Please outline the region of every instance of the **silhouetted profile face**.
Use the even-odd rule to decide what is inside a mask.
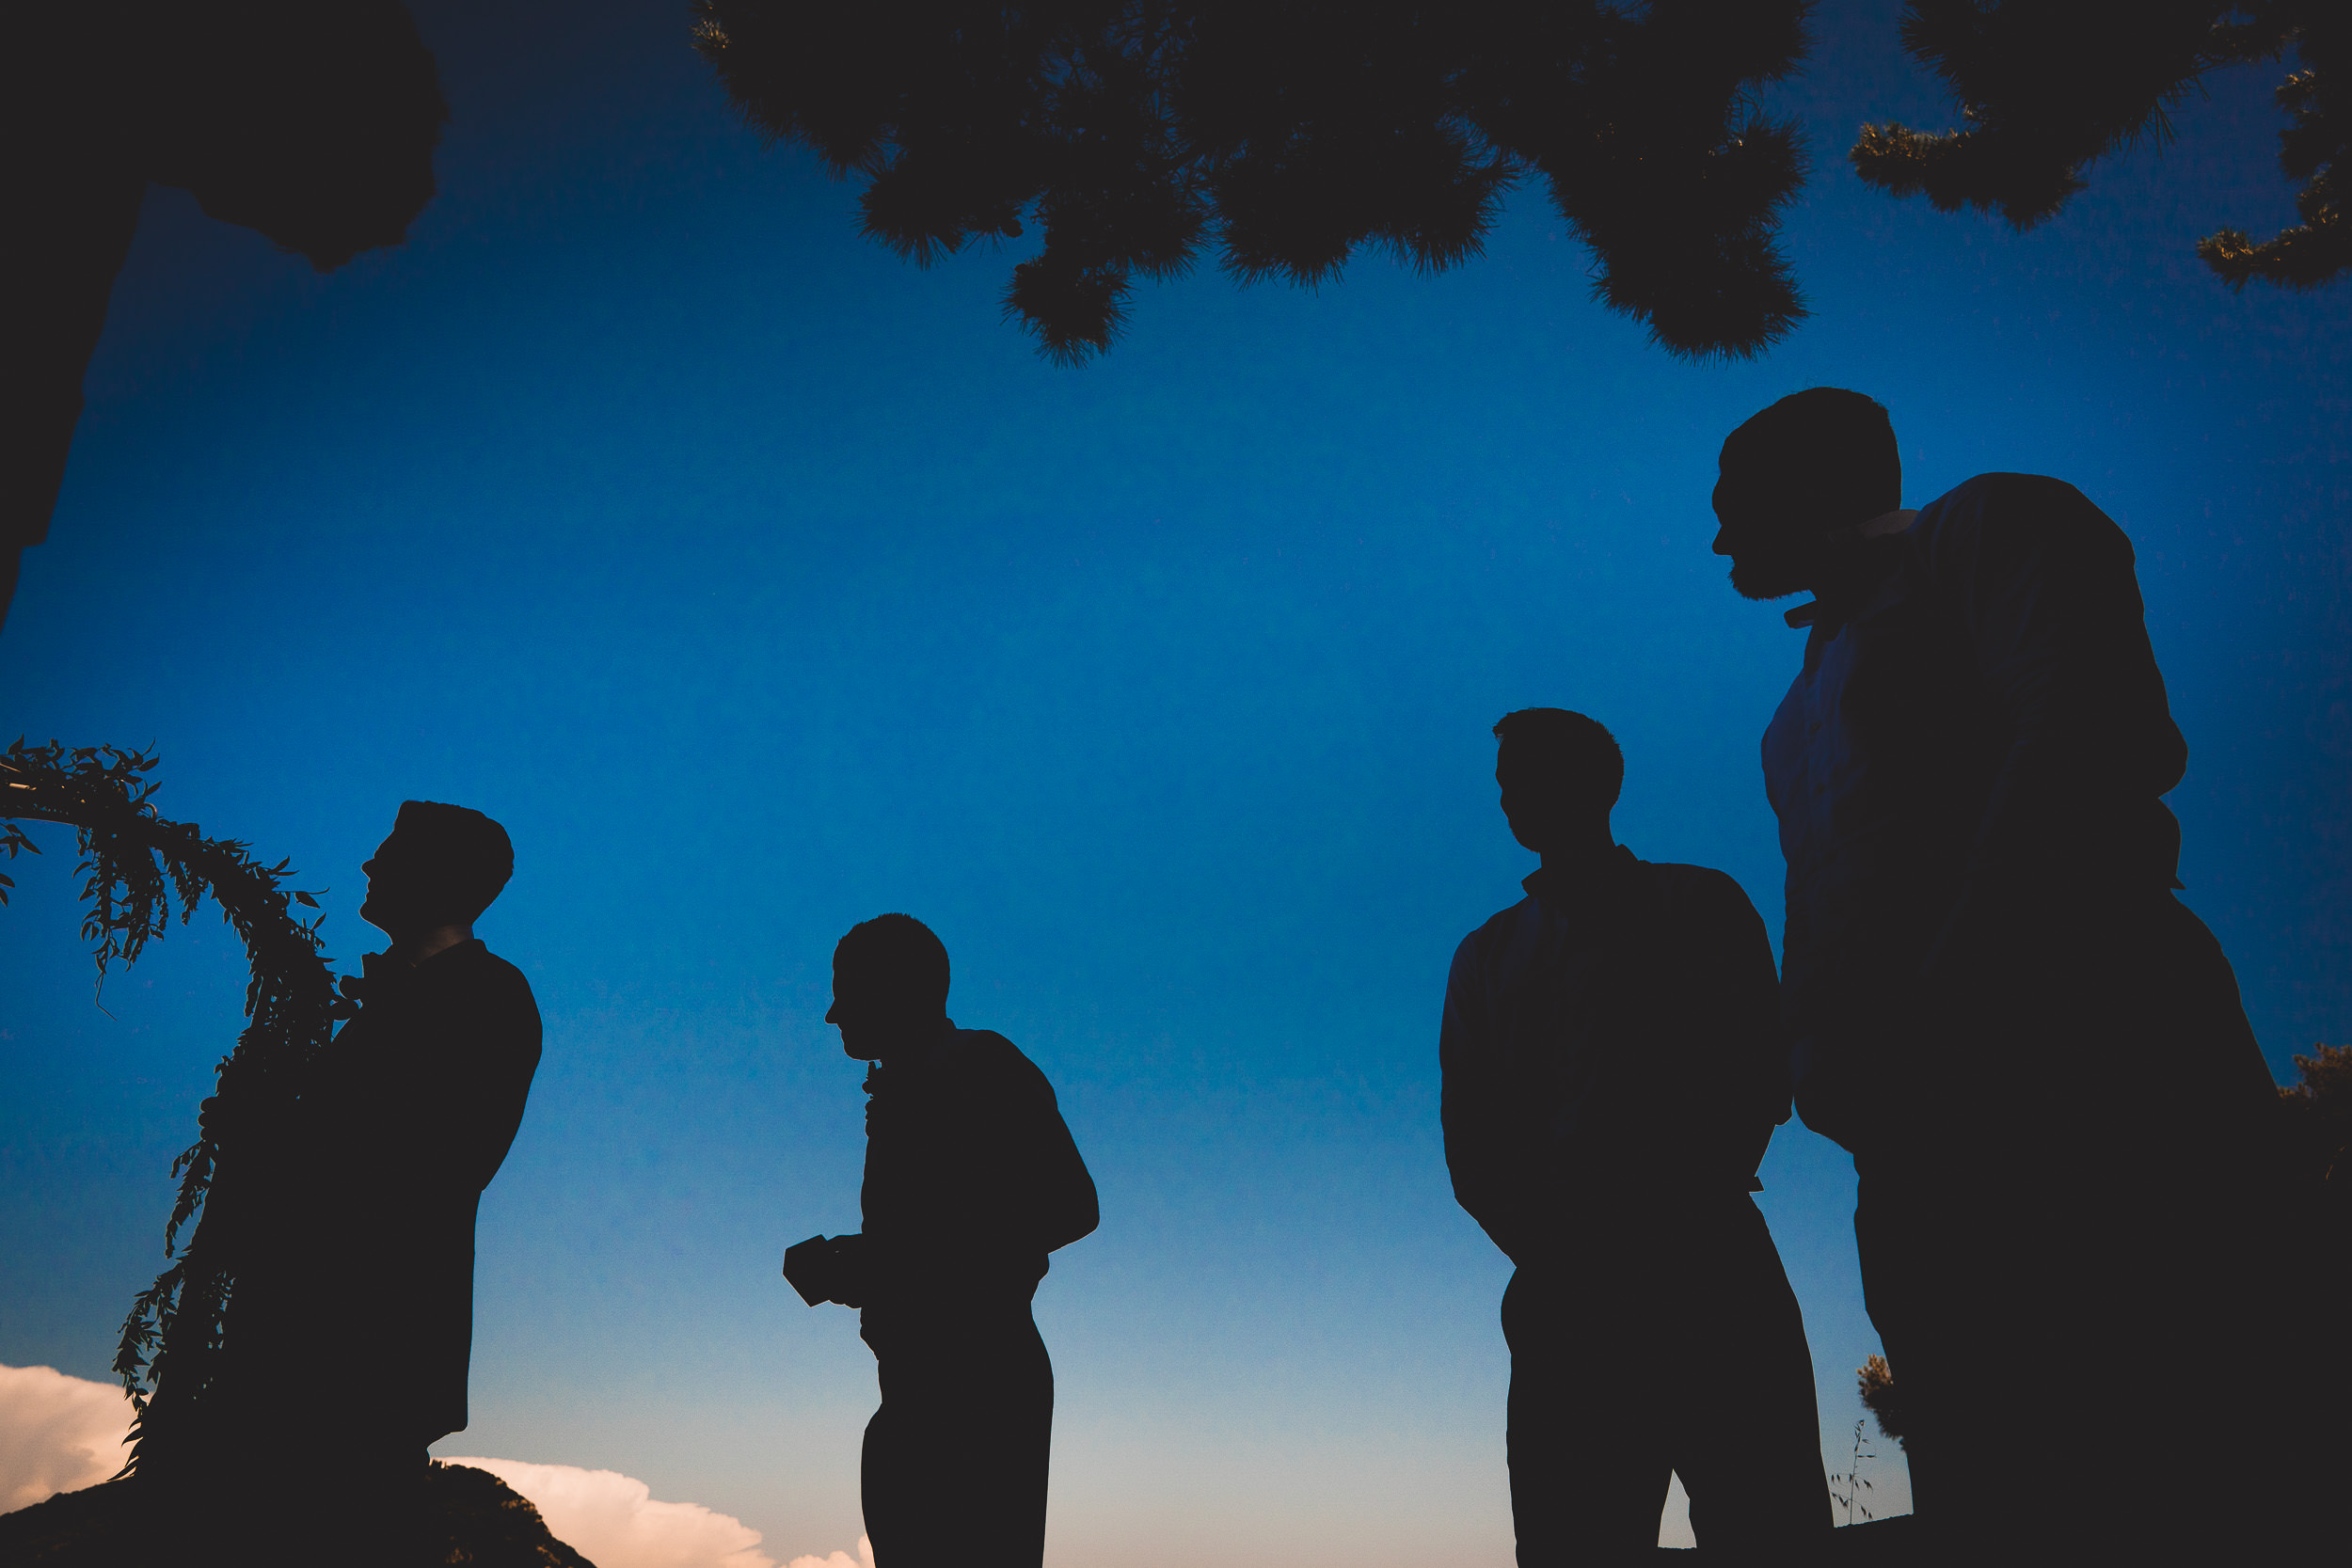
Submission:
[[[1846,531],[1900,506],[1900,464],[1891,422],[1883,406],[1860,393],[1823,387],[1785,397],[1738,427],[1723,445],[1712,505],[1720,522],[1712,551],[1732,558],[1731,581],[1737,593],[1753,599],[1778,598],[1817,586],[1823,565],[1836,553]]]
[[[834,958],[834,1001],[824,1020],[839,1027],[845,1053],[858,1059],[882,1059],[937,1039],[946,1026],[946,1006],[950,979],[948,956],[938,937],[920,922],[903,913],[891,913],[859,924],[838,942]]]
[[[1608,729],[1587,716],[1555,708],[1531,708],[1508,714],[1493,727],[1499,742],[1496,773],[1502,806],[1515,838],[1525,847],[1542,853],[1577,849],[1607,842],[1608,819],[1622,788],[1623,753]]]
[[[399,942],[448,925],[469,926],[498,895],[512,875],[512,843],[501,825],[477,811],[448,804],[410,800],[401,804],[393,831],[361,869],[369,881],[360,917]]]

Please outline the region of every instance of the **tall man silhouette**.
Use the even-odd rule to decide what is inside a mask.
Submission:
[[[1044,1544],[1054,1386],[1051,1364],[1030,1308],[1051,1252],[1093,1231],[1099,1220],[1096,1190],[1043,1074],[1002,1035],[958,1028],[945,1011],[951,973],[941,941],[914,917],[892,913],[855,926],[835,947],[831,1022],[839,1027],[846,1054],[870,1061],[862,1234],[803,1243],[787,1251],[785,1273],[811,1306],[828,1299],[862,1308],[861,1334],[876,1355],[882,1402],[866,1429],[862,1467],[862,1505],[878,1568],[1038,1568]]]
[[[1815,592],[1788,620],[1809,630],[1801,669],[1764,736],[1764,771],[1788,864],[1784,1004],[1795,1049],[1798,1112],[1854,1153],[1861,1184],[1855,1223],[1868,1305],[1899,1389],[1921,1523],[1985,1560],[2237,1560],[2274,1513],[2239,1463],[2292,1465],[2251,1395],[2265,1286],[2261,1128],[2275,1101],[2229,964],[2205,927],[2174,898],[2180,828],[2159,798],[2183,777],[2186,755],[2145,629],[2130,542],[2081,492],[2053,478],[1994,473],[1973,478],[1917,512],[1900,510],[1900,460],[1886,410],[1861,393],[1822,388],[1780,400],[1724,441],[1714,504],[1735,589],[1751,599]],[[2053,1418],[2068,1424],[2067,1487],[2021,1478],[2017,1467]]]
[[[1752,1193],[1756,1166],[1790,1100],[1770,942],[1759,916],[1733,879],[1704,867],[1643,862],[1613,840],[1609,818],[1622,784],[1623,756],[1607,729],[1581,714],[1542,707],[1511,713],[1495,726],[1502,808],[1516,839],[1543,857],[1521,899],[1461,942],[1449,977],[1440,1038],[1446,1152],[1457,1199],[1517,1266],[1502,1307],[1512,1364],[1506,1443],[1520,1568],[1648,1560],[1673,1473],[1682,1475],[1699,1544],[1713,1556],[1777,1563],[1824,1544],[1831,1524],[1810,1360],[1798,1307]]]
[[[401,804],[392,832],[363,867],[369,885],[359,914],[392,939],[385,952],[364,956],[364,978],[344,983],[358,1008],[312,1068],[289,1121],[260,1144],[252,1263],[237,1278],[226,1348],[238,1410],[269,1465],[269,1494],[240,1528],[257,1560],[310,1561],[326,1549],[407,1567],[421,1545],[417,1500],[430,1442],[467,1426],[476,1212],[518,1129],[541,1050],[541,1021],[527,979],[473,936],[472,925],[510,879],[514,852],[503,828],[478,811],[413,800]]]

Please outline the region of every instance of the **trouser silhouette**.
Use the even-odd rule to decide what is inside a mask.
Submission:
[[[413,1395],[433,1370],[405,1355],[395,1305],[343,1306],[359,1289],[343,1278],[348,1293],[340,1302],[317,1284],[321,1271],[291,1269],[283,1254],[263,1255],[239,1281],[218,1377],[191,1433],[196,1447],[164,1469],[204,1479],[207,1549],[190,1554],[190,1561],[234,1563],[240,1568],[310,1568],[328,1559],[357,1568],[416,1568],[436,1559],[433,1546],[447,1524],[429,1515],[429,1444],[443,1434]]]
[[[423,1443],[386,1439],[359,1426],[367,1413],[333,1407],[322,1400],[306,1423],[278,1428],[274,1446],[240,1445],[231,1462],[206,1468],[202,1486],[175,1500],[171,1512],[185,1527],[168,1560],[253,1568],[311,1568],[327,1561],[355,1568],[419,1568],[441,1560],[432,1547],[445,1532],[446,1522],[428,1516],[427,1481],[430,1462]],[[334,1430],[332,1438],[304,1440],[305,1427]]]
[[[1919,1164],[1925,1141],[1901,1154],[1864,1157],[1855,1227],[1868,1309],[1885,1348],[1901,1406],[1915,1507],[1923,1523],[1962,1550],[2016,1563],[2112,1560],[2275,1560],[2255,1544],[2310,1501],[2309,1483],[2296,1479],[2306,1439],[2280,1427],[2277,1391],[2301,1389],[2294,1325],[2265,1310],[2275,1268],[2259,1222],[2233,1236],[2214,1208],[2184,1194],[2178,1206],[2151,1204],[2086,1180],[2026,1184],[1992,1177],[1961,1186]],[[2017,1162],[2047,1175],[2058,1158],[2033,1159],[2027,1148]]]
[[[1503,1298],[1502,1323],[1512,1354],[1507,1446],[1520,1568],[1650,1560],[1672,1475],[1679,1472],[1690,1498],[1693,1529],[1709,1559],[1777,1563],[1818,1546],[1832,1528],[1809,1353],[1798,1307],[1763,1219],[1745,1194],[1732,1193],[1674,1209],[1614,1218],[1597,1234],[1586,1232],[1518,1270]]]
[[[2314,1433],[2300,1413],[2316,1396],[2285,1266],[2294,1248],[2264,1144],[2274,1098],[2226,960],[2201,922],[2168,895],[2119,904],[2081,926],[2057,974],[1991,976],[1979,1003],[1901,1042],[1922,1083],[1896,1085],[1885,1113],[1852,1140],[1860,1181],[1855,1225],[1867,1307],[1895,1374],[1919,1520],[1962,1554],[2023,1563],[2107,1560],[2288,1560],[2312,1502],[2342,1484],[2314,1471]]]
[[[870,1310],[863,1333],[876,1354],[882,1402],[866,1428],[862,1459],[862,1497],[866,1528],[878,1568],[1038,1568],[1044,1543],[1054,1391],[1053,1368],[1025,1300],[961,1314],[878,1323]]]

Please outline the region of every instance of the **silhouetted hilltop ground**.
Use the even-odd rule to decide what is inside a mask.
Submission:
[[[121,1481],[62,1495],[0,1518],[0,1563],[8,1568],[152,1568],[155,1563],[181,1560],[167,1533],[159,1539],[137,1481]],[[483,1568],[596,1568],[594,1563],[551,1535],[533,1506],[487,1471],[436,1463],[428,1483],[439,1528],[434,1563]],[[1907,1568],[1915,1558],[1911,1516],[1903,1515],[1836,1530],[1820,1560],[1831,1568]],[[1682,1558],[1706,1554],[1661,1547],[1658,1553]],[[334,1556],[331,1543],[322,1543],[324,1562]]]
[[[185,1542],[151,1515],[151,1493],[133,1478],[58,1496],[0,1518],[0,1563],[9,1568],[155,1568],[155,1564],[188,1560]],[[437,1527],[435,1562],[482,1568],[596,1568],[591,1561],[551,1535],[533,1505],[486,1471],[436,1463],[426,1482]],[[321,1561],[339,1557],[331,1542],[321,1542]],[[253,1521],[257,1532],[267,1525]]]
[[[1902,1514],[1883,1519],[1866,1521],[1833,1530],[1820,1561],[1828,1568],[1911,1568],[1912,1564],[1924,1560],[1914,1527],[1914,1515]],[[1682,1556],[1706,1555],[1685,1551]]]
[[[1913,1516],[1905,1514],[1838,1528],[1831,1533],[1829,1543],[1816,1561],[1824,1568],[1908,1568],[1920,1560],[1913,1528]],[[1654,1555],[1675,1557],[1677,1560],[1708,1555],[1701,1549],[1660,1547]]]

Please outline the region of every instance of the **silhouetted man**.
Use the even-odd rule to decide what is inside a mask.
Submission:
[[[2026,474],[1981,474],[1915,512],[1900,510],[1900,461],[1885,409],[1859,393],[1823,388],[1782,399],[1725,440],[1714,504],[1735,587],[1751,599],[1815,592],[1788,620],[1809,629],[1802,668],[1763,739],[1764,771],[1788,864],[1784,994],[1801,1116],[1853,1151],[1862,1183],[1855,1222],[1867,1298],[1900,1394],[1921,1522],[1989,1560],[2183,1560],[2183,1551],[2234,1561],[2286,1501],[2237,1465],[2291,1465],[2254,1400],[2266,1286],[2261,1130],[2274,1097],[2227,961],[2207,929],[2174,898],[2180,829],[2160,798],[2183,777],[2186,756],[2145,630],[2130,541],[2072,485]],[[2066,1455],[2052,1474],[2021,1469],[2057,1428]]]
[[[1733,879],[1707,867],[1643,862],[1613,840],[1609,818],[1622,784],[1623,756],[1607,729],[1582,715],[1541,707],[1512,713],[1495,726],[1502,808],[1516,839],[1543,857],[1521,899],[1462,942],[1450,974],[1440,1038],[1446,1152],[1457,1199],[1517,1266],[1502,1307],[1512,1360],[1507,1442],[1518,1563],[1533,1568],[1649,1559],[1673,1473],[1683,1477],[1695,1534],[1711,1558],[1781,1562],[1822,1543],[1831,1526],[1811,1368],[1799,1308],[1752,1194],[1757,1164],[1790,1101],[1772,949],[1761,919]]]
[[[835,947],[831,1022],[839,1027],[846,1054],[870,1061],[862,1234],[803,1243],[787,1253],[786,1273],[811,1305],[829,1299],[863,1308],[861,1334],[876,1354],[882,1403],[866,1430],[862,1505],[878,1568],[1036,1568],[1043,1554],[1054,1387],[1052,1367],[1030,1309],[1051,1252],[1090,1233],[1099,1223],[1096,1190],[1043,1075],[1011,1042],[993,1032],[959,1029],[946,1012],[950,969],[945,947],[929,928],[906,914],[885,914],[853,927]]]
[[[514,864],[508,834],[482,813],[453,805],[408,800],[365,870],[369,887],[359,913],[392,940],[385,952],[364,956],[364,979],[344,981],[358,1007],[310,1070],[289,1126],[260,1151],[251,1263],[237,1277],[226,1350],[265,1493],[242,1529],[255,1560],[315,1561],[323,1551],[408,1565],[419,1545],[416,1497],[431,1442],[467,1426],[476,1209],[516,1135],[541,1051],[541,1022],[528,981],[472,935],[472,924],[502,890]]]

